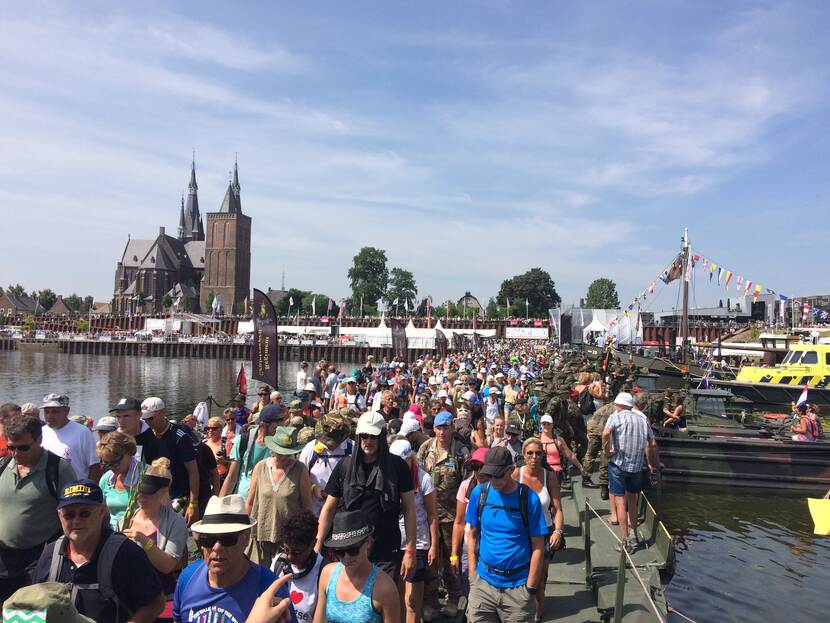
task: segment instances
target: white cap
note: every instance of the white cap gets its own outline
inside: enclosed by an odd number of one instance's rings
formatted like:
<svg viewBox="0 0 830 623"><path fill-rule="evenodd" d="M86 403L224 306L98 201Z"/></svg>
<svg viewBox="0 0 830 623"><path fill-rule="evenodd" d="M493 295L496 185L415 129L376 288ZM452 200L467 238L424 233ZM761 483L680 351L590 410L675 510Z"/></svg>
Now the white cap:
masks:
<svg viewBox="0 0 830 623"><path fill-rule="evenodd" d="M489 390L489 395L496 396L500 395L501 393L499 389L495 387L491 387Z"/></svg>
<svg viewBox="0 0 830 623"><path fill-rule="evenodd" d="M314 385L312 385L314 384L309 382L304 386L303 391L311 391L316 393L316 389Z"/></svg>
<svg viewBox="0 0 830 623"><path fill-rule="evenodd" d="M495 376L496 379L500 378L504 378L504 374L500 372L498 372Z"/></svg>
<svg viewBox="0 0 830 623"><path fill-rule="evenodd" d="M397 439L389 447L389 452L394 455L399 456L400 458L405 460L414 454L410 442L404 439Z"/></svg>
<svg viewBox="0 0 830 623"><path fill-rule="evenodd" d="M412 411L409 411L405 412L402 419L404 420L411 419L417 420L416 414Z"/></svg>
<svg viewBox="0 0 830 623"><path fill-rule="evenodd" d="M377 412L365 412L358 420L356 430L356 434L382 435L385 427L385 420L381 414Z"/></svg>
<svg viewBox="0 0 830 623"><path fill-rule="evenodd" d="M456 379L453 384L455 386L462 385L462 381L460 379Z"/></svg>
<svg viewBox="0 0 830 623"><path fill-rule="evenodd" d="M408 435L409 433L417 431L421 429L420 424L417 419L413 418L407 418L403 420L399 433L402 435Z"/></svg>
<svg viewBox="0 0 830 623"><path fill-rule="evenodd" d="M473 400L474 399L476 395L474 391L470 390L467 391L462 394L462 398L467 401Z"/></svg>
<svg viewBox="0 0 830 623"><path fill-rule="evenodd" d="M614 404L630 408L634 407L635 403L633 397L630 393L624 392L620 392L614 400Z"/></svg>
<svg viewBox="0 0 830 623"><path fill-rule="evenodd" d="M553 424L553 420L552 416L548 414L545 414L541 417L540 422L543 423L548 423Z"/></svg>
<svg viewBox="0 0 830 623"><path fill-rule="evenodd" d="M276 390L275 390L271 392L269 397L272 401L273 400L281 396L280 392Z"/></svg>
<svg viewBox="0 0 830 623"><path fill-rule="evenodd" d="M93 431L111 432L118 428L118 424L116 418L112 416L103 416L98 420L93 428Z"/></svg>
<svg viewBox="0 0 830 623"><path fill-rule="evenodd" d="M488 383L495 380L495 377L491 375L488 375L486 378L486 382L488 382Z"/></svg>
<svg viewBox="0 0 830 623"><path fill-rule="evenodd" d="M155 397L148 397L141 403L141 415L142 419L150 417L154 414L165 409L165 403L161 398Z"/></svg>
<svg viewBox="0 0 830 623"><path fill-rule="evenodd" d="M428 384L431 385L436 385L439 383L438 382L435 376L430 376L428 380Z"/></svg>
<svg viewBox="0 0 830 623"><path fill-rule="evenodd" d="M439 391L437 395L438 398L444 398L448 397L448 391L443 389Z"/></svg>

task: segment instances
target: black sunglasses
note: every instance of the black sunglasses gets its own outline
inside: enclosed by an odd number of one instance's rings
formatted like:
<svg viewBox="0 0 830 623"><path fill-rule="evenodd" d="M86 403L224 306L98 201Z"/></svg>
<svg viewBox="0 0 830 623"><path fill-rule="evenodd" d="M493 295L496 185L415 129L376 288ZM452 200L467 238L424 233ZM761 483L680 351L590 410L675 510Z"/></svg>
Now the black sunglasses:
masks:
<svg viewBox="0 0 830 623"><path fill-rule="evenodd" d="M233 532L235 533L219 534L199 534L197 541L197 544L201 547L210 549L218 542L224 547L230 547L235 545L238 543L241 532Z"/></svg>
<svg viewBox="0 0 830 623"><path fill-rule="evenodd" d="M218 430L222 427L214 426L209 426L204 428L206 429L204 430Z"/></svg>
<svg viewBox="0 0 830 623"><path fill-rule="evenodd" d="M83 519L88 519L92 515L93 511L90 509L85 509L77 512L73 511L62 511L61 514L64 519L70 521L74 520L77 516Z"/></svg>
<svg viewBox="0 0 830 623"><path fill-rule="evenodd" d="M362 440L378 440L380 436L381 435L373 435L365 433L361 433L360 435L359 433L359 439Z"/></svg>
<svg viewBox="0 0 830 623"><path fill-rule="evenodd" d="M343 559L347 555L354 557L358 555L364 543L361 544L348 548L334 550L334 555L339 559Z"/></svg>
<svg viewBox="0 0 830 623"><path fill-rule="evenodd" d="M9 452L25 452L30 450L32 446L31 444L23 444L19 445L8 445L7 448Z"/></svg>
<svg viewBox="0 0 830 623"><path fill-rule="evenodd" d="M106 462L102 461L101 463L103 467L114 471L120 464L123 459L123 455L122 457L120 457L116 460L110 462Z"/></svg>

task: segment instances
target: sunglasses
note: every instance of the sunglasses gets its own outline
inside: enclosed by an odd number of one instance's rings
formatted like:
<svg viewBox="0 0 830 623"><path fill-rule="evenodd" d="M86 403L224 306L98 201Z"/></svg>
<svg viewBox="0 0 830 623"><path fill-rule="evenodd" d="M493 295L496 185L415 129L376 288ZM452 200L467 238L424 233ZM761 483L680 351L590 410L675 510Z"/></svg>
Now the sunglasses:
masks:
<svg viewBox="0 0 830 623"><path fill-rule="evenodd" d="M204 429L209 431L212 430L218 430L222 427L214 426L209 426Z"/></svg>
<svg viewBox="0 0 830 623"><path fill-rule="evenodd" d="M110 462L106 462L102 461L101 463L103 467L111 470L115 470L120 464L123 458L123 457L124 456L120 457L116 460Z"/></svg>
<svg viewBox="0 0 830 623"><path fill-rule="evenodd" d="M349 548L334 550L334 556L341 560L348 555L353 557L358 555L363 545L363 543Z"/></svg>
<svg viewBox="0 0 830 623"><path fill-rule="evenodd" d="M360 433L362 434L359 434L359 439L362 440L378 440L380 436L378 435L373 435L364 433Z"/></svg>
<svg viewBox="0 0 830 623"><path fill-rule="evenodd" d="M8 451L13 452L25 452L30 450L32 446L31 444L22 444L20 445L8 445L7 447Z"/></svg>
<svg viewBox="0 0 830 623"><path fill-rule="evenodd" d="M235 545L238 543L241 532L234 532L236 533L220 534L201 534L198 536L197 543L200 547L211 549L218 542L224 547L230 547Z"/></svg>
<svg viewBox="0 0 830 623"><path fill-rule="evenodd" d="M525 452L526 457L527 456L542 456L543 454L543 452L539 451L529 451Z"/></svg>
<svg viewBox="0 0 830 623"><path fill-rule="evenodd" d="M92 516L93 512L90 508L78 511L61 511L62 516L66 521L71 521L78 517L82 519L87 519Z"/></svg>

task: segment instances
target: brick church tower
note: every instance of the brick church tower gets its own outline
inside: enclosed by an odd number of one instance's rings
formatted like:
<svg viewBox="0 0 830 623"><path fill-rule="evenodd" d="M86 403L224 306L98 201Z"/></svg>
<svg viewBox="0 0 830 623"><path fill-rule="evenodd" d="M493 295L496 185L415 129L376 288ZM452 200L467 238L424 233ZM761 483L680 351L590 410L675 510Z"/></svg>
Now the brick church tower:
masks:
<svg viewBox="0 0 830 623"><path fill-rule="evenodd" d="M220 296L226 315L239 313L241 305L250 295L250 265L251 217L242 214L237 164L235 161L232 179L229 184L225 197L218 212L207 213L206 229L205 268L200 290L200 306L203 313L210 314L211 306L208 302L211 292L214 296Z"/></svg>

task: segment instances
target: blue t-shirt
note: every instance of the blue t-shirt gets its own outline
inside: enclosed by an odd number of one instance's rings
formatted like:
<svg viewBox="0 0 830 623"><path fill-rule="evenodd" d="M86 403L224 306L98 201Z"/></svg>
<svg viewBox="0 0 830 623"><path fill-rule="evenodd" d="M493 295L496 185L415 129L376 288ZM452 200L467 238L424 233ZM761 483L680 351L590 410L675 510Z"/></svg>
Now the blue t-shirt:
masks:
<svg viewBox="0 0 830 623"><path fill-rule="evenodd" d="M499 492L491 484L482 513L482 523L485 529L480 529L480 547L477 565L477 574L492 586L505 588L518 586L527 583L531 553L530 541L524 537L527 533L521 516L518 485L512 493L506 494ZM547 528L539 496L530 488L528 494L528 530L531 537L547 535ZM469 499L465 519L471 527L480 528L478 524L478 510L481 488L480 484L473 489ZM504 571L516 569L514 574L506 576L489 572L487 566Z"/></svg>
<svg viewBox="0 0 830 623"><path fill-rule="evenodd" d="M202 560L192 564L183 571L174 593L173 608L173 618L176 623L212 623L220 621L224 623L245 623L256 600L272 583L276 578L275 574L269 569L251 562L249 571L241 581L232 586L219 589L212 588L209 584L207 576L207 567ZM276 593L279 599L290 597L287 583ZM290 606L292 623L297 623L294 607ZM183 584L182 578L187 579Z"/></svg>

